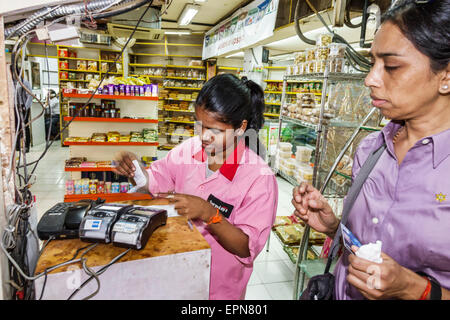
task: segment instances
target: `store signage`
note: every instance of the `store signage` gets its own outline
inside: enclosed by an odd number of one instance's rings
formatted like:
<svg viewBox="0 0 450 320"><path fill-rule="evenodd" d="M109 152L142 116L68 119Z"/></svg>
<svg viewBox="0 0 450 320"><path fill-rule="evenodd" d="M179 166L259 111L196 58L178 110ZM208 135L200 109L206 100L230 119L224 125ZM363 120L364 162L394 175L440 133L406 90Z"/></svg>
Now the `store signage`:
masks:
<svg viewBox="0 0 450 320"><path fill-rule="evenodd" d="M213 28L205 35L203 47L202 58L206 59L220 55L252 45L273 35L277 13L279 0L256 0L245 7L238 10L229 18Z"/></svg>

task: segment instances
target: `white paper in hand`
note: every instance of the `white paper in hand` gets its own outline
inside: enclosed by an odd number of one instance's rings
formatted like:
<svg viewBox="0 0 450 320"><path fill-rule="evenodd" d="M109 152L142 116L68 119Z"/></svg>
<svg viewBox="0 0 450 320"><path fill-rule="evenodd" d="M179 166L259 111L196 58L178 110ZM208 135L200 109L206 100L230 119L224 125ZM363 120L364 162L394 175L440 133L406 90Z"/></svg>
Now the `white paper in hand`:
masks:
<svg viewBox="0 0 450 320"><path fill-rule="evenodd" d="M136 187L139 188L144 187L147 183L147 179L144 173L143 172L141 167L137 160L133 160L132 162L136 169L133 177L136 184Z"/></svg>
<svg viewBox="0 0 450 320"><path fill-rule="evenodd" d="M379 240L377 240L376 243L371 243L361 246L355 254L359 257L376 263L381 263L384 261L381 257L381 252L382 242Z"/></svg>

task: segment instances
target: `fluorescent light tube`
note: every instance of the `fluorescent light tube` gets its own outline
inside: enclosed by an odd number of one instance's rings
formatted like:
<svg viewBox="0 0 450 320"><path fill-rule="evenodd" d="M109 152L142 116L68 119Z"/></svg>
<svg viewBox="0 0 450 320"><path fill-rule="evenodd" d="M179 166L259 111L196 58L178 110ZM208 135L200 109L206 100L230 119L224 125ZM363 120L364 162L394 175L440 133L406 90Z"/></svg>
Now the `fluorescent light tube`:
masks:
<svg viewBox="0 0 450 320"><path fill-rule="evenodd" d="M190 24L195 15L198 13L200 6L191 4L187 4L184 8L179 18L178 19L178 24L182 26Z"/></svg>

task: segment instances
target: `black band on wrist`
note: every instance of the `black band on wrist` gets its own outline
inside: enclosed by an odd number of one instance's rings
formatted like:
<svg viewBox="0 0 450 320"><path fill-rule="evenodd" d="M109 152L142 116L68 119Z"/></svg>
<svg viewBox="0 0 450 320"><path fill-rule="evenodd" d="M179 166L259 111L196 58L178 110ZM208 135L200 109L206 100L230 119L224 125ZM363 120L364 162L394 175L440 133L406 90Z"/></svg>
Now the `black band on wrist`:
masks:
<svg viewBox="0 0 450 320"><path fill-rule="evenodd" d="M442 298L442 289L438 281L433 277L423 272L415 272L419 275L427 277L430 281L431 285L430 298L430 300L441 300Z"/></svg>

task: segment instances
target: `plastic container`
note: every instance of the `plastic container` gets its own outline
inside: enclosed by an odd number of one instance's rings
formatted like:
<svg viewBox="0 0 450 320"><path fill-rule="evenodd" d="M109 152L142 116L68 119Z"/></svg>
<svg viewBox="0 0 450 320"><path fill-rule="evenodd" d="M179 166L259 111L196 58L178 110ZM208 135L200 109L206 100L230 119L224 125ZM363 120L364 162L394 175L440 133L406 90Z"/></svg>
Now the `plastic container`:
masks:
<svg viewBox="0 0 450 320"><path fill-rule="evenodd" d="M306 55L305 61L311 61L315 59L315 49L313 48L309 48L305 50L305 57Z"/></svg>
<svg viewBox="0 0 450 320"><path fill-rule="evenodd" d="M290 153L292 150L292 144L288 142L280 142L279 145L280 150L283 151L288 151Z"/></svg>
<svg viewBox="0 0 450 320"><path fill-rule="evenodd" d="M339 58L333 57L328 60L329 66L329 72L338 73L344 72L345 60L345 58Z"/></svg>
<svg viewBox="0 0 450 320"><path fill-rule="evenodd" d="M67 180L66 183L66 195L73 195L74 193L74 180Z"/></svg>
<svg viewBox="0 0 450 320"><path fill-rule="evenodd" d="M114 182L113 184L112 182L111 189L111 193L119 193L120 191L120 184L118 182Z"/></svg>
<svg viewBox="0 0 450 320"><path fill-rule="evenodd" d="M327 62L327 60L316 60L315 71L317 73L324 73L325 71L326 66Z"/></svg>
<svg viewBox="0 0 450 320"><path fill-rule="evenodd" d="M120 193L127 193L128 191L128 182L124 182L120 183Z"/></svg>
<svg viewBox="0 0 450 320"><path fill-rule="evenodd" d="M312 153L312 149L309 148L304 146L297 146L296 149L296 161L302 163L309 163Z"/></svg>
<svg viewBox="0 0 450 320"><path fill-rule="evenodd" d="M290 159L292 154L291 151L283 151L279 150L278 153L280 158L289 159Z"/></svg>
<svg viewBox="0 0 450 320"><path fill-rule="evenodd" d="M316 47L315 52L315 60L327 60L329 55L329 50L328 46L318 46L320 47Z"/></svg>
<svg viewBox="0 0 450 320"><path fill-rule="evenodd" d="M347 45L346 44L338 43L332 43L328 46L329 50L329 57L342 58L344 58Z"/></svg>
<svg viewBox="0 0 450 320"><path fill-rule="evenodd" d="M82 182L82 194L89 194L89 179L85 178L83 178L81 184Z"/></svg>
<svg viewBox="0 0 450 320"><path fill-rule="evenodd" d="M292 170L296 168L296 159L291 158L286 160L284 166L289 169L293 169Z"/></svg>
<svg viewBox="0 0 450 320"><path fill-rule="evenodd" d="M317 36L316 43L317 46L328 46L332 41L332 34L328 33L322 33Z"/></svg>
<svg viewBox="0 0 450 320"><path fill-rule="evenodd" d="M75 194L79 195L82 194L82 183L81 179L79 179L74 181L74 194Z"/></svg>
<svg viewBox="0 0 450 320"><path fill-rule="evenodd" d="M111 190L112 188L112 183L110 182L105 182L105 193L109 194L113 191Z"/></svg>

